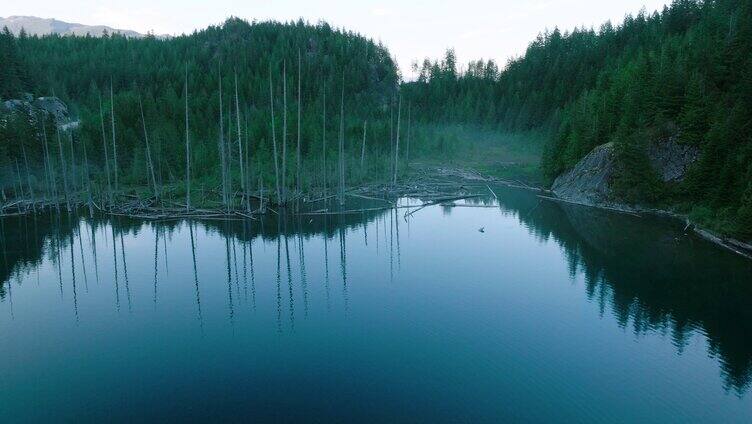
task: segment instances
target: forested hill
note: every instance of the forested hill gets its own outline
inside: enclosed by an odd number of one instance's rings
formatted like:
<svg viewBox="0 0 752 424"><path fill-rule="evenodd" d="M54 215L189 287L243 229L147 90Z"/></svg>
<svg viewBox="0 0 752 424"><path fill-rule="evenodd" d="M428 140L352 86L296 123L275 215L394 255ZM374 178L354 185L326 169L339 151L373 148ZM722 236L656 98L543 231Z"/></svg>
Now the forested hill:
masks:
<svg viewBox="0 0 752 424"><path fill-rule="evenodd" d="M444 60L422 63L419 80L406 88L421 120L473 123L509 130L522 130L544 127L552 132L541 167L549 181L572 167L597 145L614 141L620 166L613 187L623 201L663 205L679 205L701 219L711 218L715 229L752 237L752 62L752 0L677 0L659 13L628 16L621 25L604 24L598 30L579 29L567 34L556 30L542 34L529 46L524 56L511 61L501 72L493 62L473 61L465 72L458 72L453 52L449 51ZM662 183L652 174L644 153L643 144L674 136L681 142L700 148L700 157L681 184L670 186Z"/></svg>
<svg viewBox="0 0 752 424"><path fill-rule="evenodd" d="M185 80L187 71L192 178L217 183L219 170L220 82L221 78L225 140L231 140L229 171L231 178L239 179L239 147L236 142L239 125L244 143L249 143L252 154L247 163L263 173L273 171L271 126L270 77L273 88L276 134L280 141L287 136L287 164L294 162L298 108L298 84L301 89L301 146L304 155L319 155L322 150L322 113L326 96L328 148L336 148L339 129L340 100L344 102L345 117L344 131L360 134L364 120L383 118L388 103L396 96L399 80L397 67L386 48L358 34L333 28L325 23L313 25L302 22L250 22L232 17L222 24L187 35L165 39L152 37L134 38L112 35L100 37L3 35L4 57L13 58L13 67L2 66L1 99L21 98L23 91L38 96L58 96L71 108L71 115L81 120L81 130L73 134L75 156L83 157L83 146L87 148L94 175L104 168L102 137L112 145L111 113L114 109L118 165L121 182L146 185L147 179L143 126L144 122L158 167L157 178L165 183L183 181L185 168ZM36 179L41 182L41 130L28 130L38 136L26 142L31 151L30 164L40 164ZM5 158L22 158L18 143L0 142ZM9 139L24 131L7 124L4 136ZM145 119L140 118L139 97L143 103ZM384 128L370 122L372 133ZM255 188L258 176L255 171L250 181ZM275 179L266 174L267 189ZM320 162L316 162L316 177L320 176ZM114 107L110 99L110 85L114 94ZM303 166L313 166L314 161L306 160ZM47 134L55 134L51 125Z"/></svg>

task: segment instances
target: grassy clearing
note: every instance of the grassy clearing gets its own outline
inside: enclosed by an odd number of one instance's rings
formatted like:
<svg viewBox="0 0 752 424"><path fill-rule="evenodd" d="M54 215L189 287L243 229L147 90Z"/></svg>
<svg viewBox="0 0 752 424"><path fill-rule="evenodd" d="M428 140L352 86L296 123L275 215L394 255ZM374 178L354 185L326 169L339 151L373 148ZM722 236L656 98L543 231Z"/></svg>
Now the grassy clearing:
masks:
<svg viewBox="0 0 752 424"><path fill-rule="evenodd" d="M439 126L434 125L420 127L419 150L411 161L419 161L428 165L454 166L470 168L487 175L507 179L519 179L531 184L541 184L543 180L540 166L540 162L545 142L545 134L541 132L511 133L460 125L451 125Z"/></svg>

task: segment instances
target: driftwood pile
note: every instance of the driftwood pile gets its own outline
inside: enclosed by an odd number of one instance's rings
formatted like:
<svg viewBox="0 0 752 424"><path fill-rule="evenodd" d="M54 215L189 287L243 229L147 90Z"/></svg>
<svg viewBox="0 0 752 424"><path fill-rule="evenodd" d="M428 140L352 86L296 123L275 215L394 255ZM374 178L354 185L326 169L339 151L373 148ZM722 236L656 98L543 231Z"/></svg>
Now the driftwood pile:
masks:
<svg viewBox="0 0 752 424"><path fill-rule="evenodd" d="M213 203L217 206L192 207L163 196L159 198L153 195L145 198L132 194L124 194L109 202L105 199L87 200L85 195L51 200L18 200L0 205L0 216L21 215L52 207L77 209L82 207L112 215L154 220L193 218L198 219L254 219L267 213L298 215L339 215L391 209L406 209L405 219L427 206L438 205L488 207L484 205L458 205L454 203L460 200L490 196L499 200L489 183L500 184L526 189L541 190L518 181L502 181L486 177L474 171L450 168L419 168L413 170L407 179L394 183L376 183L364 184L331 194L322 189L314 189L304 194L299 192L289 193L285 203L276 202L267 193L249 192L246 197L240 192L236 193L234 205L229 207L222 202L203 202L204 205ZM352 199L359 207L366 203L367 207L349 208L346 199ZM408 201L399 202L400 198Z"/></svg>

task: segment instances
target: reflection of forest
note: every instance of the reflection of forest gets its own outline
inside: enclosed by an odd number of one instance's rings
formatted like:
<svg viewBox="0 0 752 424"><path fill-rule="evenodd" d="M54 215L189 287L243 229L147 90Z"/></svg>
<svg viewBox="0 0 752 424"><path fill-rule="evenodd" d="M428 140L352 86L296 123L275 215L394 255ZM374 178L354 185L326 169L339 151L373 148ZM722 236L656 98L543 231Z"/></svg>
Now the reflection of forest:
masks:
<svg viewBox="0 0 752 424"><path fill-rule="evenodd" d="M727 386L740 394L748 389L752 376L752 313L752 263L691 235L683 235L680 223L646 217L639 218L582 207L544 201L526 191L498 188L502 212L516 216L534 237L543 240L554 239L564 250L573 276L578 271L584 272L588 297L600 303L603 309L610 308L623 327L631 326L636 333L669 331L677 350L683 349L694 330L707 335L709 353L717 357ZM152 226L162 234L175 231L184 221L146 222L132 219L107 217L83 218L54 214L41 214L31 217L7 217L0 220L2 257L0 263L0 299L8 296L8 284L18 270L36 267L44 256L55 262L60 260L60 252L81 236L88 240L99 226L111 226L111 234L137 233L147 226ZM340 215L269 215L262 220L202 221L200 225L218 234L234 247L235 241L244 242L260 237L266 240L277 240L283 260L290 254L287 239L323 234L328 239L339 237L342 263L346 254L343 233L386 215L391 219L402 219L402 213L394 214L387 210L362 212ZM491 205L489 198L472 200L478 204ZM346 274L343 268L342 275L346 297ZM308 308L304 297L303 310Z"/></svg>
<svg viewBox="0 0 752 424"><path fill-rule="evenodd" d="M90 231L92 235L82 234L87 241L100 226L111 226L114 234L130 233L138 234L144 226L156 226L163 233L171 233L184 224L184 220L172 220L152 222L121 217L100 216L88 217L71 215L64 213L51 212L27 216L15 216L0 218L0 248L2 252L0 259L0 299L7 295L6 283L12 279L16 272L39 265L45 256L54 261L58 259L59 252L69 246L72 239L76 245L79 231ZM389 214L389 210L359 212L339 215L289 215L282 217L275 214L269 214L261 220L223 220L200 221L200 225L209 230L216 231L220 236L242 241L249 241L258 237L268 240L275 240L282 236L301 235L305 237L324 233L329 238L336 236L341 229L358 228L364 223L372 221L385 214ZM81 225L81 220L85 220L85 225Z"/></svg>
<svg viewBox="0 0 752 424"><path fill-rule="evenodd" d="M518 215L521 222L540 239L554 238L564 249L573 275L578 270L584 272L588 296L602 305L602 311L607 304L623 326L631 326L636 333L669 330L676 348L682 350L694 329L707 335L709 353L718 357L726 385L740 393L749 388L752 377L752 306L752 262L692 235L684 235L682 223L651 217L634 217L586 207L542 201L524 192L505 191L501 206Z"/></svg>

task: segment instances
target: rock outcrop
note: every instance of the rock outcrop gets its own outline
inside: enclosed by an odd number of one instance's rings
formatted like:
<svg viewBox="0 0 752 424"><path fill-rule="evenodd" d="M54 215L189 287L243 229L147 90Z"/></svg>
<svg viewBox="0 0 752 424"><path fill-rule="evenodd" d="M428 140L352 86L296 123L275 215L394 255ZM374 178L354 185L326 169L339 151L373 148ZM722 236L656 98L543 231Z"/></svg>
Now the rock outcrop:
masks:
<svg viewBox="0 0 752 424"><path fill-rule="evenodd" d="M614 143L607 143L596 147L578 163L573 169L560 175L553 183L552 190L557 197L577 203L594 206L603 205L610 201L611 195L611 183L615 167Z"/></svg>
<svg viewBox="0 0 752 424"><path fill-rule="evenodd" d="M51 116L54 121L60 126L61 130L66 130L78 128L79 121L71 119L67 105L58 98L53 96L41 97L34 99L32 95L27 93L20 99L12 99L4 101L0 105L0 116L4 113L22 113L32 115L44 114L46 116Z"/></svg>
<svg viewBox="0 0 752 424"><path fill-rule="evenodd" d="M564 200L587 205L613 207L620 209L631 209L614 197L611 188L616 162L613 143L607 143L596 147L570 170L557 177L552 186L553 193L558 197ZM669 139L651 143L647 146L646 153L655 172L665 183L677 183L683 180L689 168L697 159L699 155L699 151L696 147L682 144L677 141L676 136Z"/></svg>
<svg viewBox="0 0 752 424"><path fill-rule="evenodd" d="M654 143L650 143L648 147L647 154L653 168L662 180L670 183L681 182L684 178L690 165L696 161L699 156L699 149L695 146L679 143L676 136L660 142Z"/></svg>

